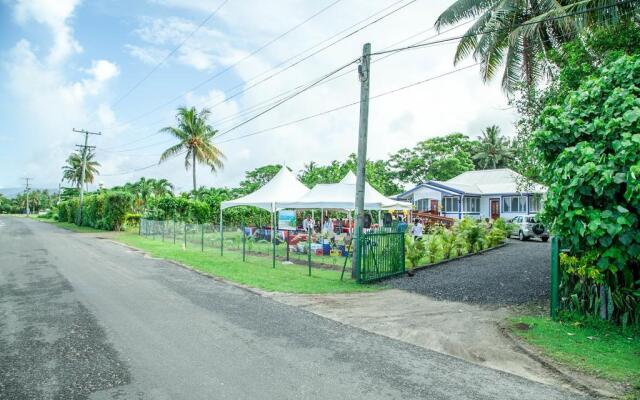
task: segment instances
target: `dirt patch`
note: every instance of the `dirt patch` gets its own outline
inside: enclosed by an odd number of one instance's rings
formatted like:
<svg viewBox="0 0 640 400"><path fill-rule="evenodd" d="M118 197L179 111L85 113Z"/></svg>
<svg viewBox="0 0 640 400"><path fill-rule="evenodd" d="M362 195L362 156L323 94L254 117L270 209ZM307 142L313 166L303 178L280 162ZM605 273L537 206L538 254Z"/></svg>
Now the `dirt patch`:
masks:
<svg viewBox="0 0 640 400"><path fill-rule="evenodd" d="M431 350L457 357L480 365L514 374L535 381L578 391L539 362L516 348L513 343L501 333L499 323L512 314L508 307L490 307L445 301L438 301L428 297L396 289L372 293L317 295L297 295L277 293L268 293L262 294L280 302L300 307L319 315L378 334L406 342Z"/></svg>
<svg viewBox="0 0 640 400"><path fill-rule="evenodd" d="M515 325L514 323L514 328L521 331L527 331L531 328L530 327L528 324L524 323L516 323Z"/></svg>

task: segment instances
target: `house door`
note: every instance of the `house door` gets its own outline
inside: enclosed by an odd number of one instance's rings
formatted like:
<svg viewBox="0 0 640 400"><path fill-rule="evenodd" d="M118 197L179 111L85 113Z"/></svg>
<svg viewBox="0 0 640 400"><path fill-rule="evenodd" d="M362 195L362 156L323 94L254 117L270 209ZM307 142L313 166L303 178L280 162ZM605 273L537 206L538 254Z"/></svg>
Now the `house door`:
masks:
<svg viewBox="0 0 640 400"><path fill-rule="evenodd" d="M491 219L496 219L500 217L500 199L490 199L490 207Z"/></svg>
<svg viewBox="0 0 640 400"><path fill-rule="evenodd" d="M430 201L430 209L431 213L436 214L438 214L438 200L432 199Z"/></svg>

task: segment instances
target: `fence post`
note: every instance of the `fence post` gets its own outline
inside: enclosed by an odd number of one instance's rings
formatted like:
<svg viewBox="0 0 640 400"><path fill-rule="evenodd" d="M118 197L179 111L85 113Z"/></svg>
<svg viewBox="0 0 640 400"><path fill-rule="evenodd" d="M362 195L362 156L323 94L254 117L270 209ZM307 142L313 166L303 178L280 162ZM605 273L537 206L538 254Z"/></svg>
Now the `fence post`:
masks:
<svg viewBox="0 0 640 400"><path fill-rule="evenodd" d="M242 228L242 261L245 262L246 260L246 233L245 228L243 223Z"/></svg>
<svg viewBox="0 0 640 400"><path fill-rule="evenodd" d="M184 234L184 246L186 250L187 244L187 223L185 222L183 223L184 229L183 228Z"/></svg>
<svg viewBox="0 0 640 400"><path fill-rule="evenodd" d="M286 232L286 261L290 261L290 252L289 248L290 244L290 238L289 240L290 235L290 231L288 229Z"/></svg>
<svg viewBox="0 0 640 400"><path fill-rule="evenodd" d="M139 222L139 236L142 236L142 224L144 220L145 219L140 219Z"/></svg>
<svg viewBox="0 0 640 400"><path fill-rule="evenodd" d="M174 215L173 224L173 243L175 246L176 242L176 220Z"/></svg>
<svg viewBox="0 0 640 400"><path fill-rule="evenodd" d="M165 240L165 232L166 220L163 220L162 223L162 242L166 241Z"/></svg>
<svg viewBox="0 0 640 400"><path fill-rule="evenodd" d="M220 255L223 256L224 238L224 233L222 220L221 219L220 228L220 232L221 244Z"/></svg>
<svg viewBox="0 0 640 400"><path fill-rule="evenodd" d="M312 228L309 227L307 231L307 248L308 268L308 275L311 276L311 236Z"/></svg>
<svg viewBox="0 0 640 400"><path fill-rule="evenodd" d="M555 320L557 318L559 302L559 242L558 238L554 235L551 242L551 275L550 280L551 288L550 295L551 293L550 304L550 314L551 318Z"/></svg>
<svg viewBox="0 0 640 400"><path fill-rule="evenodd" d="M204 251L204 224L201 224L201 251Z"/></svg>
<svg viewBox="0 0 640 400"><path fill-rule="evenodd" d="M153 221L152 226L152 240L155 240L156 230L156 221Z"/></svg>

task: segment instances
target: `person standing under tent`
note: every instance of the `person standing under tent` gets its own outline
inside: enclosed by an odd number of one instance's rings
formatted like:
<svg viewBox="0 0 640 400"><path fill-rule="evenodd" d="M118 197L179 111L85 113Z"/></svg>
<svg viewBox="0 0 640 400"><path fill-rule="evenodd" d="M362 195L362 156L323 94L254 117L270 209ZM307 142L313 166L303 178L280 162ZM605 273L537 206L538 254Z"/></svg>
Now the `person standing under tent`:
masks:
<svg viewBox="0 0 640 400"><path fill-rule="evenodd" d="M402 233L406 232L408 226L407 225L402 216L400 216L398 217L397 232Z"/></svg>
<svg viewBox="0 0 640 400"><path fill-rule="evenodd" d="M324 222L324 224L322 230L323 233L334 233L334 226L333 222L331 218L326 218Z"/></svg>
<svg viewBox="0 0 640 400"><path fill-rule="evenodd" d="M303 221L303 229L305 232L311 229L313 232L315 223L309 214L307 216Z"/></svg>
<svg viewBox="0 0 640 400"><path fill-rule="evenodd" d="M422 240L423 232L423 225L420 220L421 219L416 218L414 221L414 225L412 229L412 234L414 238L414 240Z"/></svg>

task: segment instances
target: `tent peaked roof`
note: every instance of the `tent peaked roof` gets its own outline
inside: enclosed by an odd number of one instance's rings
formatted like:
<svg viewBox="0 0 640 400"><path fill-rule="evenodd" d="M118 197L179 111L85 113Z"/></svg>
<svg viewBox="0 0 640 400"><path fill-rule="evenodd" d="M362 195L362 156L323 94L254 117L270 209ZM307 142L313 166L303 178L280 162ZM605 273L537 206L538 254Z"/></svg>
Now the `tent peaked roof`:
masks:
<svg viewBox="0 0 640 400"><path fill-rule="evenodd" d="M349 170L345 176L344 176L340 182L340 183L349 184L356 184L357 180L357 178L355 174L350 170Z"/></svg>
<svg viewBox="0 0 640 400"><path fill-rule="evenodd" d="M356 185L354 184L340 182L333 184L318 184L311 190L294 202L279 203L279 207L284 208L304 209L313 208L336 209L352 210L355 209L355 203ZM372 187L367 183L365 183L365 209L371 210L392 209L411 209L411 203L393 200L386 197Z"/></svg>
<svg viewBox="0 0 640 400"><path fill-rule="evenodd" d="M297 200L310 190L297 179L295 175L287 168L283 166L279 172L268 182L260 188L252 193L238 199L222 202L222 209L238 206L252 206L261 208L270 211L279 208L278 203L287 202L292 202Z"/></svg>

